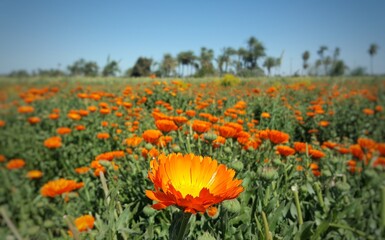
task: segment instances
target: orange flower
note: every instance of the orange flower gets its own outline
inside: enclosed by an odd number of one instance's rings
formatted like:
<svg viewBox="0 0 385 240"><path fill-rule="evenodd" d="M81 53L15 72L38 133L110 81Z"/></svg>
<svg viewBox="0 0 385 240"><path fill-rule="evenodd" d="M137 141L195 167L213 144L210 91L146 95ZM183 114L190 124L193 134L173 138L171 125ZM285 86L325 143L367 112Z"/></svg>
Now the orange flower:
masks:
<svg viewBox="0 0 385 240"><path fill-rule="evenodd" d="M172 119L177 126L181 126L187 122L188 120L186 117L182 116L174 116L176 117L172 117Z"/></svg>
<svg viewBox="0 0 385 240"><path fill-rule="evenodd" d="M46 148L53 149L61 147L62 144L61 139L61 138L57 136L56 136L48 138L44 141L44 145Z"/></svg>
<svg viewBox="0 0 385 240"><path fill-rule="evenodd" d="M317 159L321 158L325 156L325 155L326 154L321 151L313 149L311 149L310 151L309 149L309 154L313 159Z"/></svg>
<svg viewBox="0 0 385 240"><path fill-rule="evenodd" d="M125 155L124 151L110 151L112 152L107 152L100 154L97 156L96 156L95 160L99 161L100 160L112 161L113 159L117 158L121 158L125 156Z"/></svg>
<svg viewBox="0 0 385 240"><path fill-rule="evenodd" d="M37 170L32 170L27 172L27 177L30 179L38 179L42 177L43 175L43 173L41 171Z"/></svg>
<svg viewBox="0 0 385 240"><path fill-rule="evenodd" d="M262 114L261 112L261 117L267 119L271 117L270 114L271 113L264 112Z"/></svg>
<svg viewBox="0 0 385 240"><path fill-rule="evenodd" d="M193 110L189 110L185 111L186 115L190 117L194 117L196 114L197 113Z"/></svg>
<svg viewBox="0 0 385 240"><path fill-rule="evenodd" d="M213 147L216 148L217 148L224 145L226 143L226 139L225 138L221 136L217 136L217 137L212 143Z"/></svg>
<svg viewBox="0 0 385 240"><path fill-rule="evenodd" d="M25 161L22 159L14 159L10 160L6 165L6 168L10 170L15 169L19 169L25 166Z"/></svg>
<svg viewBox="0 0 385 240"><path fill-rule="evenodd" d="M360 146L362 148L367 150L371 150L377 148L377 144L374 140L367 138L358 138L357 142Z"/></svg>
<svg viewBox="0 0 385 240"><path fill-rule="evenodd" d="M51 113L50 115L49 113L49 118L53 120L55 120L59 118L59 114L55 113Z"/></svg>
<svg viewBox="0 0 385 240"><path fill-rule="evenodd" d="M81 115L77 113L73 112L70 113L69 114L68 112L67 117L73 120L80 120L81 119Z"/></svg>
<svg viewBox="0 0 385 240"><path fill-rule="evenodd" d="M150 164L151 169L148 173L149 179L155 184L155 191L146 190L147 197L158 202L152 206L158 210L163 209L171 205L176 205L184 209L185 212L195 213L198 212L204 213L208 208L225 200L236 198L244 190L241 185L242 180L234 179L235 171L231 169L227 169L226 165L220 164L218 165L217 161L207 157L196 156L192 154L183 155L174 153L167 156L162 154L157 160L152 160Z"/></svg>
<svg viewBox="0 0 385 240"><path fill-rule="evenodd" d="M167 133L171 131L175 131L179 128L178 127L172 120L163 119L161 120L156 120L155 123L156 127L161 131L165 133Z"/></svg>
<svg viewBox="0 0 385 240"><path fill-rule="evenodd" d="M90 112L95 112L97 109L97 107L95 106L89 106L88 109Z"/></svg>
<svg viewBox="0 0 385 240"><path fill-rule="evenodd" d="M5 162L6 161L6 157L5 156L0 154L0 162Z"/></svg>
<svg viewBox="0 0 385 240"><path fill-rule="evenodd" d="M7 123L3 120L0 120L0 127L4 127L6 124Z"/></svg>
<svg viewBox="0 0 385 240"><path fill-rule="evenodd" d="M92 229L94 226L94 222L95 220L93 216L89 215L85 215L80 217L79 217L75 219L75 225L80 232L87 231L85 230Z"/></svg>
<svg viewBox="0 0 385 240"><path fill-rule="evenodd" d="M303 171L304 170L303 166L299 165L297 165L296 168L297 171Z"/></svg>
<svg viewBox="0 0 385 240"><path fill-rule="evenodd" d="M83 174L87 173L90 169L89 167L85 166L83 167L75 168L75 172L79 174Z"/></svg>
<svg viewBox="0 0 385 240"><path fill-rule="evenodd" d="M279 144L284 143L288 141L290 136L286 133L276 130L270 130L268 133L268 137L271 142L275 144Z"/></svg>
<svg viewBox="0 0 385 240"><path fill-rule="evenodd" d="M153 144L157 142L160 137L161 135L162 137L162 132L158 130L148 130L144 131L144 132L142 136L144 140L148 143L152 143Z"/></svg>
<svg viewBox="0 0 385 240"><path fill-rule="evenodd" d="M385 156L385 143L379 143L377 146L377 148L381 156Z"/></svg>
<svg viewBox="0 0 385 240"><path fill-rule="evenodd" d="M207 209L206 211L209 216L213 218L214 217L215 217L218 212L218 208L214 206L212 206L208 208Z"/></svg>
<svg viewBox="0 0 385 240"><path fill-rule="evenodd" d="M327 141L325 142L323 142L322 147L325 147L330 149L334 149L338 144L333 142Z"/></svg>
<svg viewBox="0 0 385 240"><path fill-rule="evenodd" d="M295 154L295 150L292 148L287 146L281 145L280 145L276 147L276 149L281 156L285 156L285 157Z"/></svg>
<svg viewBox="0 0 385 240"><path fill-rule="evenodd" d="M104 108L100 109L99 113L100 111L100 114L106 115L110 113L112 111L108 108Z"/></svg>
<svg viewBox="0 0 385 240"><path fill-rule="evenodd" d="M209 131L211 127L211 123L209 122L198 120L194 120L192 127L192 129L196 132L200 134L205 132Z"/></svg>
<svg viewBox="0 0 385 240"><path fill-rule="evenodd" d="M56 130L58 134L63 135L71 133L71 129L66 127L59 127L61 128L57 128L57 130Z"/></svg>
<svg viewBox="0 0 385 240"><path fill-rule="evenodd" d="M103 132L99 133L97 135L98 140L99 139L108 139L110 137L109 133Z"/></svg>
<svg viewBox="0 0 385 240"><path fill-rule="evenodd" d="M23 114L26 113L32 113L34 111L34 107L30 106L21 106L18 108L18 112Z"/></svg>
<svg viewBox="0 0 385 240"><path fill-rule="evenodd" d="M106 121L102 121L101 124L101 126L106 127L110 124Z"/></svg>
<svg viewBox="0 0 385 240"><path fill-rule="evenodd" d="M227 126L222 126L219 128L219 132L220 136L224 137L225 138L234 138L236 136L237 132L238 131L234 128Z"/></svg>
<svg viewBox="0 0 385 240"><path fill-rule="evenodd" d="M85 130L87 128L83 125L78 125L74 127L76 128L75 129L79 131Z"/></svg>
<svg viewBox="0 0 385 240"><path fill-rule="evenodd" d="M374 110L367 108L363 109L362 112L366 115L373 115L374 114Z"/></svg>
<svg viewBox="0 0 385 240"><path fill-rule="evenodd" d="M28 120L29 123L32 124L36 124L40 122L42 120L38 117L29 117Z"/></svg>
<svg viewBox="0 0 385 240"><path fill-rule="evenodd" d="M137 136L133 136L133 137L125 139L126 144L130 147L136 147L141 143L143 139L142 138Z"/></svg>
<svg viewBox="0 0 385 240"><path fill-rule="evenodd" d="M326 127L329 126L330 123L327 121L320 121L318 125L322 127Z"/></svg>
<svg viewBox="0 0 385 240"><path fill-rule="evenodd" d="M294 142L294 148L296 152L302 153L306 153L306 145L307 145L308 151L312 149L312 146L309 144L303 143L305 142Z"/></svg>
<svg viewBox="0 0 385 240"><path fill-rule="evenodd" d="M77 183L77 182L73 180L69 180L61 178L62 179L52 180L42 186L41 191L41 195L46 197L50 197L52 198L56 196L76 190L84 186L84 183L81 182Z"/></svg>

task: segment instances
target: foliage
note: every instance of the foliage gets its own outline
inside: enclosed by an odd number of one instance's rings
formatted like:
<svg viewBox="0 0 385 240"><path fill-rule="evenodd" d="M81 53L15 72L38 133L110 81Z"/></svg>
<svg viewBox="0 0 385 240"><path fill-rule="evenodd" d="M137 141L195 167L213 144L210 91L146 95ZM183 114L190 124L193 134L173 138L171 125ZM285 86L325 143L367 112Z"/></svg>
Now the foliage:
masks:
<svg viewBox="0 0 385 240"><path fill-rule="evenodd" d="M92 78L82 82L76 79L42 79L32 82L14 79L1 79L0 138L0 236L11 239L19 235L24 239L71 239L68 230L72 232L74 239L168 239L181 214L180 209L172 206L159 211L150 207L155 203L145 196L145 190L156 190L148 177L151 160L158 159L159 154L186 153L210 157L234 170L235 178L241 179L244 190L238 198L224 201L212 211L195 214L190 217L187 239L382 239L385 233L385 163L384 80L350 78L316 79L306 78L264 79L242 79L242 83L229 86L211 83L206 79L197 79L192 82L179 80L164 81L144 79L113 79L108 83ZM41 188L59 178L69 179L73 187L55 190L56 197L42 196ZM95 220L94 225L77 226L78 218L91 215ZM222 81L232 83L240 82L235 76L225 74ZM165 123L174 122L169 132L159 121ZM30 170L39 170L43 175L32 174Z"/></svg>

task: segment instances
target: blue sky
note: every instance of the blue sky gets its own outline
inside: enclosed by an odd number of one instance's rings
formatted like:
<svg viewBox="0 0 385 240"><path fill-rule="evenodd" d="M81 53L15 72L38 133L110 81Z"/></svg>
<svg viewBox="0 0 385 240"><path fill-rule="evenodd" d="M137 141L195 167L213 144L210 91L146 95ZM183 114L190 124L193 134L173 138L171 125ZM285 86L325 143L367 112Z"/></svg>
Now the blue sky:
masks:
<svg viewBox="0 0 385 240"><path fill-rule="evenodd" d="M301 54L306 50L310 51L310 64L318 58L317 51L321 45L326 45L330 50L326 53L331 55L335 47L342 49L340 56L350 68L363 66L370 72L368 48L371 43L376 43L380 48L374 59L374 73L385 73L385 1L381 0L289 0L282 0L206 1L198 0L192 1L160 0L129 1L69 0L65 1L53 0L1 0L0 5L0 73L6 73L18 69L30 70L56 68L66 69L67 66L80 58L95 61L101 66L105 64L109 55L111 59L120 60L120 69L125 70L133 65L139 56L150 57L157 61L161 61L163 54L168 53L175 55L181 51L192 50L197 54L202 46L213 49L216 56L223 47L245 47L247 38L254 36L264 44L267 55L277 57L284 51L281 69L281 74L290 74L302 68Z"/></svg>

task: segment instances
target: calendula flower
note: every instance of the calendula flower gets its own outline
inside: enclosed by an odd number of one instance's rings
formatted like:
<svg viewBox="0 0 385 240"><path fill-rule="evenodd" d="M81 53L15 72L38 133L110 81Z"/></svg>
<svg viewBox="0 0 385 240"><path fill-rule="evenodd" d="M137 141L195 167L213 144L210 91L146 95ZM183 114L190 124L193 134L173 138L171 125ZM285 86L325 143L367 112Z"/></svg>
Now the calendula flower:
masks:
<svg viewBox="0 0 385 240"><path fill-rule="evenodd" d="M79 232L84 232L93 229L95 220L93 216L91 215L84 215L75 219L75 223L74 221L76 227ZM71 236L74 234L70 231L68 231L69 235Z"/></svg>
<svg viewBox="0 0 385 240"><path fill-rule="evenodd" d="M227 126L222 126L220 127L219 128L219 132L220 136L224 137L225 138L234 138L237 134L237 130L235 128Z"/></svg>
<svg viewBox="0 0 385 240"><path fill-rule="evenodd" d="M23 114L28 113L32 113L34 111L34 107L30 106L21 106L18 108L18 112Z"/></svg>
<svg viewBox="0 0 385 240"><path fill-rule="evenodd" d="M76 168L74 169L76 173L80 174L84 174L88 172L90 169L89 167L85 166L83 167Z"/></svg>
<svg viewBox="0 0 385 240"><path fill-rule="evenodd" d="M308 151L313 148L312 147L310 144L307 144L303 142L294 142L294 148L296 152L302 153L306 153L306 145L308 150Z"/></svg>
<svg viewBox="0 0 385 240"><path fill-rule="evenodd" d="M68 193L78 189L84 186L84 183L80 182L79 183L73 180L70 180L62 178L60 179L50 181L43 186L40 191L42 196L49 197L53 198L64 193Z"/></svg>
<svg viewBox="0 0 385 240"><path fill-rule="evenodd" d="M29 123L33 125L34 124L36 124L40 122L42 120L38 117L29 117L28 120Z"/></svg>
<svg viewBox="0 0 385 240"><path fill-rule="evenodd" d="M157 160L152 160L150 164L151 168L148 174L149 179L154 183L156 191L146 190L146 196L153 200L158 201L152 207L158 210L171 205L175 205L181 208L186 212L194 213L199 212L204 213L208 208L225 200L236 198L243 191L243 187L241 186L242 180L234 179L235 171L230 169L214 160L209 157L196 156L192 154L183 155L174 153L167 156L163 154L159 156Z"/></svg>
<svg viewBox="0 0 385 240"><path fill-rule="evenodd" d="M311 149L310 151L309 149L309 155L314 159L319 159L325 156L325 155L326 154L321 151L315 149Z"/></svg>
<svg viewBox="0 0 385 240"><path fill-rule="evenodd" d="M153 130L152 129L144 131L143 135L142 136L144 140L148 143L152 143L153 144L157 142L160 137L161 136L163 135L161 131L157 130Z"/></svg>
<svg viewBox="0 0 385 240"><path fill-rule="evenodd" d="M80 120L81 119L81 115L75 112L71 112L67 114L67 117L73 120Z"/></svg>
<svg viewBox="0 0 385 240"><path fill-rule="evenodd" d="M109 133L101 132L102 133L98 133L97 136L98 139L108 139L110 137Z"/></svg>
<svg viewBox="0 0 385 240"><path fill-rule="evenodd" d="M95 220L93 216L89 215L85 215L80 217L79 217L75 219L75 224L76 228L80 231L79 232L87 231L85 230L92 229L94 226L94 222Z"/></svg>
<svg viewBox="0 0 385 240"><path fill-rule="evenodd" d="M53 149L61 147L62 144L61 139L61 138L57 136L56 136L48 138L44 141L44 145L46 148Z"/></svg>
<svg viewBox="0 0 385 240"><path fill-rule="evenodd" d="M166 119L161 119L163 120L156 120L155 123L156 127L161 131L165 133L167 133L171 131L175 131L179 128L178 127L174 122L174 121Z"/></svg>
<svg viewBox="0 0 385 240"><path fill-rule="evenodd" d="M263 112L262 114L261 112L261 117L267 119L271 117L269 113L265 112Z"/></svg>
<svg viewBox="0 0 385 240"><path fill-rule="evenodd" d="M209 122L198 120L194 120L192 127L193 130L199 134L206 132L208 132L210 129L212 124Z"/></svg>
<svg viewBox="0 0 385 240"><path fill-rule="evenodd" d="M281 156L285 156L285 157L295 154L295 150L292 148L287 146L281 145L280 145L276 147L276 149Z"/></svg>
<svg viewBox="0 0 385 240"><path fill-rule="evenodd" d="M22 159L14 159L10 160L6 165L6 168L10 170L17 169L19 169L25 166L25 161Z"/></svg>
<svg viewBox="0 0 385 240"><path fill-rule="evenodd" d="M27 172L27 177L30 179L38 179L42 177L43 175L43 173L41 171L37 170L32 170Z"/></svg>
<svg viewBox="0 0 385 240"><path fill-rule="evenodd" d="M279 144L284 143L288 141L290 136L289 135L289 134L276 130L270 130L268 133L268 137L271 142L275 144Z"/></svg>
<svg viewBox="0 0 385 240"><path fill-rule="evenodd" d="M57 133L61 135L65 135L71 133L72 130L70 128L64 127L60 127L58 128L57 129Z"/></svg>

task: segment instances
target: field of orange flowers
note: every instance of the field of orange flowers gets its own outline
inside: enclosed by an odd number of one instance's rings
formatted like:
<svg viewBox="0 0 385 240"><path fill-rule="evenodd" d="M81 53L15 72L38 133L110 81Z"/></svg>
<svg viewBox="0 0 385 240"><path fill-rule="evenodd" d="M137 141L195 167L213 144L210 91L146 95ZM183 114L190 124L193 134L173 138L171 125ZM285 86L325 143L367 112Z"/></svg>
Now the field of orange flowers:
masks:
<svg viewBox="0 0 385 240"><path fill-rule="evenodd" d="M245 79L229 84L222 79L212 80L197 79L183 80L141 79L81 80L71 79L35 81L0 79L0 238L9 239L262 239L382 239L385 235L385 99L385 79L288 79Z"/></svg>

